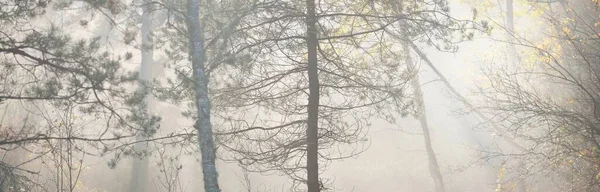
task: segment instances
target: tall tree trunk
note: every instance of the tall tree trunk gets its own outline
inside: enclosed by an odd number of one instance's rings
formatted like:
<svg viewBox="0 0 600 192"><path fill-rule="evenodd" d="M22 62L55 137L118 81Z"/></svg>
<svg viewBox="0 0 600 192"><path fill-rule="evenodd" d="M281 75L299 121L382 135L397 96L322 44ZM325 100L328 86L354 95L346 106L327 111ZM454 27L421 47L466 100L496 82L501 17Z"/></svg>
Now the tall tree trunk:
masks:
<svg viewBox="0 0 600 192"><path fill-rule="evenodd" d="M406 53L406 61L407 67L409 71L414 71L415 73L414 77L411 80L411 84L413 88L415 96L416 101L417 109L420 113L418 113L418 119L419 119L424 138L425 145L428 157L428 166L430 174L434 182L435 186L436 192L445 192L445 189L443 180L436 155L432 146L432 142L427 122L427 115L424 103L423 95L420 84L419 79L418 71L416 71L410 52L409 40L405 32L403 30L403 37L407 39L401 44Z"/></svg>
<svg viewBox="0 0 600 192"><path fill-rule="evenodd" d="M204 68L205 57L204 42L204 19L200 21L199 12L200 5L199 0L187 0L187 23L190 48L190 52L193 68L193 77L195 84L195 103L197 110L197 118L195 123L195 127L198 131L198 140L202 158L201 159L203 176L204 178L204 186L205 192L221 192L218 183L218 175L215 160L215 150L212 127L210 120L210 101L208 96L207 79Z"/></svg>
<svg viewBox="0 0 600 192"><path fill-rule="evenodd" d="M507 62L508 62L510 66L515 67L517 64L516 53L516 49L514 43L514 26L513 5L513 0L506 0L506 27L508 34L507 38L508 46L508 51Z"/></svg>
<svg viewBox="0 0 600 192"><path fill-rule="evenodd" d="M150 35L152 22L152 5L146 0L144 0L142 7L141 30L140 28L142 39L141 54L142 56L139 77L140 81L149 81L153 79L152 70L153 66L153 42ZM129 190L131 192L148 192L148 169L149 165L148 158L143 156L139 158L135 157L133 160L131 179ZM137 142L134 147L136 151L148 151L148 144L144 142ZM152 105L152 99L146 96L145 100L147 107ZM136 137L137 141L145 139L143 134L138 134ZM142 84L141 86L146 86Z"/></svg>
<svg viewBox="0 0 600 192"><path fill-rule="evenodd" d="M515 37L514 30L514 17L513 0L506 0L506 26L508 34L507 38L508 46L508 51L507 62L509 67L514 68L518 67L517 56L514 38ZM517 191L522 192L526 192L526 180L524 176L519 176L517 187ZM519 164L519 170L525 170L524 163Z"/></svg>
<svg viewBox="0 0 600 192"><path fill-rule="evenodd" d="M317 36L316 23L317 19L315 13L315 0L306 0L307 12L306 18L307 30L307 36L308 66L309 91L308 112L308 118L306 134L307 134L307 178L308 192L320 192L318 162L318 118L319 96L319 82L318 77L317 54L318 41Z"/></svg>
<svg viewBox="0 0 600 192"><path fill-rule="evenodd" d="M472 104L461 94L455 89L445 77L433 64L428 58L413 42L409 42L410 47L416 52L419 56L436 74L447 88L453 94L468 108L474 112L479 119L483 122L489 123L495 131L500 132L502 128L498 124L494 123L490 118L485 115L476 107ZM526 151L526 148L517 143L510 138L504 136L500 137L507 143L521 151Z"/></svg>

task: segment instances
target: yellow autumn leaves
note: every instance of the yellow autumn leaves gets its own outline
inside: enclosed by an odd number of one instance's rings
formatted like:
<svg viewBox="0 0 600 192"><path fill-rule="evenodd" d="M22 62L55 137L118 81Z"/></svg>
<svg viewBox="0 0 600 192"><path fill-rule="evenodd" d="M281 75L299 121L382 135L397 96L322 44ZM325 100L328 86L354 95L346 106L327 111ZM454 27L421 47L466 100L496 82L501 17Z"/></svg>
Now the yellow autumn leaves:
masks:
<svg viewBox="0 0 600 192"><path fill-rule="evenodd" d="M531 69L537 68L535 67L540 64L549 64L553 62L561 56L563 50L561 44L554 38L548 37L544 37L540 42L534 43L534 49L526 49L523 53L522 57L524 62L523 63L524 67Z"/></svg>

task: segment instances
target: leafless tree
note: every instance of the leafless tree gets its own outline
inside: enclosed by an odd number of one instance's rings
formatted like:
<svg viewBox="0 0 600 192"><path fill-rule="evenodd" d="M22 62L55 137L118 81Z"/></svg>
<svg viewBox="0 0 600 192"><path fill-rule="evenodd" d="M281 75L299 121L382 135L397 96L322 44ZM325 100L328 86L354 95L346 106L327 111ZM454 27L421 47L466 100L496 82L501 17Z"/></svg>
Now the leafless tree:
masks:
<svg viewBox="0 0 600 192"><path fill-rule="evenodd" d="M598 102L600 90L598 84L600 53L598 49L598 9L594 9L594 3L589 1L560 1L551 5L542 18L550 29L542 35L543 44L539 40L517 36L514 41L517 47L534 59L528 63L515 67L499 67L485 70L487 77L486 85L480 85L477 92L481 97L479 108L492 117L492 122L502 125L502 131L496 134L510 137L526 148L519 151L498 149L484 154L489 158L500 158L505 159L507 170L517 172L516 177L532 179L526 184L533 188L546 191L595 191L600 189L598 183L599 176L598 161Z"/></svg>

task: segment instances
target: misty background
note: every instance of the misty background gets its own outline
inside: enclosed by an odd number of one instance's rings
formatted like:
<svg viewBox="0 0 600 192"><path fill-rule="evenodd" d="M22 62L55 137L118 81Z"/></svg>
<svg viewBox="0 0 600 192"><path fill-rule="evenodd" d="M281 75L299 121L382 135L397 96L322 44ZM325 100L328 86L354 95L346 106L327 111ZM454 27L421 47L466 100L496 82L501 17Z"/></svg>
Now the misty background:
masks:
<svg viewBox="0 0 600 192"><path fill-rule="evenodd" d="M211 104L211 132L214 136L218 188L222 191L312 191L304 154L308 141L304 136L309 96L309 77L293 70L305 61L310 69L310 53L305 53L305 15L297 16L294 11L307 11L305 2L257 0L200 1L199 5L205 49L194 53L189 1L113 0L0 0L0 78L3 85L0 89L0 191L207 191L202 151L197 131L205 129L199 117L202 89L198 79L203 79ZM498 1L458 0L438 1L333 1L316 1L318 38L348 33L338 41L318 39L318 70L348 75L345 79L321 73L321 103L351 110L320 107L318 128L330 126L339 139L320 129L318 168L319 191L595 191L600 189L597 100L598 94L600 14L596 0L543 1L515 0ZM370 23L390 22L390 28L360 36L351 33L376 27ZM355 108L364 98L382 97L386 101ZM195 53L202 54L205 78L199 78ZM347 82L363 73L370 79L356 85ZM360 70L349 72L334 67L338 60L351 70L360 65ZM387 50L366 48L379 42L389 43ZM367 88L330 93L347 85ZM346 17L364 18L365 25L356 25ZM285 73L294 74L274 81L272 74ZM426 118L428 134L424 134L420 118ZM385 14L394 14L400 20L388 21ZM349 54L334 59L336 49ZM432 156L440 169L432 169ZM276 44L260 38L278 39ZM390 88L386 82L402 84ZM336 61L325 60L327 53ZM408 37L397 38L393 33Z"/></svg>

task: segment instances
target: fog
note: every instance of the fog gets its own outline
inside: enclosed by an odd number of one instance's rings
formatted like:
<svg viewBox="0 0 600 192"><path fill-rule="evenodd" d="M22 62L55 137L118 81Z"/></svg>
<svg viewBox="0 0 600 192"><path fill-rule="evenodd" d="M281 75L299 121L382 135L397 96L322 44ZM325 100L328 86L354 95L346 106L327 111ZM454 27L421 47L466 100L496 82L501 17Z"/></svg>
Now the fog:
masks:
<svg viewBox="0 0 600 192"><path fill-rule="evenodd" d="M327 191L354 192L389 191L445 192L526 191L600 191L599 116L598 112L600 60L599 40L600 18L597 1L479 1L475 0L421 1L253 1L135 0L130 2L111 0L59 1L33 0L0 0L0 160L0 191L49 191L182 192L219 190L225 192ZM190 5L198 5L200 18L196 27ZM426 118L428 133L424 133L420 118ZM318 104L308 102L316 89ZM216 174L206 170L212 166L211 159L216 162ZM312 141L317 141L317 148L311 152ZM416 92L415 79L423 93ZM311 53L312 39L315 43L315 53Z"/></svg>

